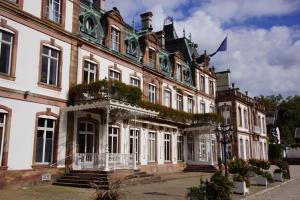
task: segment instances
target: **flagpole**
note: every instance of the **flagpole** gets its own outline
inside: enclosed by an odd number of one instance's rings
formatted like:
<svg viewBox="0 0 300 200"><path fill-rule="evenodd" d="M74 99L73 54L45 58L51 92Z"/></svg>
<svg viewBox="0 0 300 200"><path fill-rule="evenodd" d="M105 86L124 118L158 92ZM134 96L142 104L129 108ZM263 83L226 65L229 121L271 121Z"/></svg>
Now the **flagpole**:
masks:
<svg viewBox="0 0 300 200"><path fill-rule="evenodd" d="M231 69L229 57L229 41L228 32L226 38L227 36L227 60L228 68L231 72Z"/></svg>

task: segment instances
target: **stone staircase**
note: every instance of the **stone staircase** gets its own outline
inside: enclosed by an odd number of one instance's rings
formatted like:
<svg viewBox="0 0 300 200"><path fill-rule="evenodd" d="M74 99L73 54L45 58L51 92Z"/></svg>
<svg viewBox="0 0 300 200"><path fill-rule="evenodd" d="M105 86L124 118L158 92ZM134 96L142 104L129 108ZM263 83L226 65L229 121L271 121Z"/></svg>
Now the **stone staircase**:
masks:
<svg viewBox="0 0 300 200"><path fill-rule="evenodd" d="M93 183L97 185L100 189L108 189L110 184L109 181L109 177L111 176L111 172L98 171L82 170L72 170L56 180L53 184L53 185L64 186L74 187L85 188L92 188L91 183Z"/></svg>
<svg viewBox="0 0 300 200"><path fill-rule="evenodd" d="M214 172L218 171L216 167L213 165L187 165L187 166L184 170L184 172L199 172L212 173L216 173Z"/></svg>

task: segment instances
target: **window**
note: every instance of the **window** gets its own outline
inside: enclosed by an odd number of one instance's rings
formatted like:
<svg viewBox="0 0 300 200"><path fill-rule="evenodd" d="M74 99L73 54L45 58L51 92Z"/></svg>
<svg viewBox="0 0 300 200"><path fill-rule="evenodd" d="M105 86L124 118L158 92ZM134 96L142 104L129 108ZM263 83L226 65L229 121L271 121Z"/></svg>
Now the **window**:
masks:
<svg viewBox="0 0 300 200"><path fill-rule="evenodd" d="M266 118L262 117L262 133L265 133L265 119Z"/></svg>
<svg viewBox="0 0 300 200"><path fill-rule="evenodd" d="M188 113L193 113L193 99L190 95L188 98L187 106L188 110Z"/></svg>
<svg viewBox="0 0 300 200"><path fill-rule="evenodd" d="M95 124L91 122L83 121L82 120L79 124L79 153L94 153L95 151Z"/></svg>
<svg viewBox="0 0 300 200"><path fill-rule="evenodd" d="M243 159L244 159L244 143L243 139L240 139L240 158Z"/></svg>
<svg viewBox="0 0 300 200"><path fill-rule="evenodd" d="M206 141L202 139L200 141L200 156L202 161L206 160Z"/></svg>
<svg viewBox="0 0 300 200"><path fill-rule="evenodd" d="M183 136L177 136L177 160L179 161L183 161Z"/></svg>
<svg viewBox="0 0 300 200"><path fill-rule="evenodd" d="M155 162L156 158L156 136L154 132L149 132L148 137L148 161L151 162Z"/></svg>
<svg viewBox="0 0 300 200"><path fill-rule="evenodd" d="M208 112L213 113L215 112L214 106L210 106L210 111Z"/></svg>
<svg viewBox="0 0 300 200"><path fill-rule="evenodd" d="M149 101L152 103L156 103L156 86L152 84L149 84Z"/></svg>
<svg viewBox="0 0 300 200"><path fill-rule="evenodd" d="M149 66L153 68L157 67L156 66L156 53L154 49L150 48L149 49Z"/></svg>
<svg viewBox="0 0 300 200"><path fill-rule="evenodd" d="M223 106L221 110L222 115L224 119L224 124L227 125L231 123L230 120L230 107L228 106Z"/></svg>
<svg viewBox="0 0 300 200"><path fill-rule="evenodd" d="M204 92L205 92L205 77L201 75L200 78L200 90Z"/></svg>
<svg viewBox="0 0 300 200"><path fill-rule="evenodd" d="M121 73L118 71L114 70L110 69L112 70L109 70L109 76L110 80L114 80L119 81L121 80Z"/></svg>
<svg viewBox="0 0 300 200"><path fill-rule="evenodd" d="M57 50L53 48L51 48L47 46L43 46L42 55L42 61L41 76L40 81L43 83L54 86L58 86L58 80L59 66L59 62L60 52Z"/></svg>
<svg viewBox="0 0 300 200"><path fill-rule="evenodd" d="M37 136L36 145L36 160L35 158L36 163L51 163L53 159L53 150L54 140L55 124L55 120L46 118L38 118Z"/></svg>
<svg viewBox="0 0 300 200"><path fill-rule="evenodd" d="M119 52L120 46L120 31L115 28L112 27L111 30L111 46L112 50Z"/></svg>
<svg viewBox="0 0 300 200"><path fill-rule="evenodd" d="M214 96L214 82L213 81L209 81L209 94L213 96Z"/></svg>
<svg viewBox="0 0 300 200"><path fill-rule="evenodd" d="M109 153L118 153L119 149L118 151L119 143L119 128L115 127L109 127L109 136L108 141Z"/></svg>
<svg viewBox="0 0 300 200"><path fill-rule="evenodd" d="M5 138L6 122L6 113L4 113L0 112L0 166L2 165L2 161L4 149Z"/></svg>
<svg viewBox="0 0 300 200"><path fill-rule="evenodd" d="M171 135L169 134L164 134L164 160L166 161L170 161L171 159Z"/></svg>
<svg viewBox="0 0 300 200"><path fill-rule="evenodd" d="M182 81L182 74L181 70L182 66L179 64L177 64L176 71L176 76L177 80Z"/></svg>
<svg viewBox="0 0 300 200"><path fill-rule="evenodd" d="M61 0L47 0L46 7L46 14L47 18L48 18L53 21L57 23L60 23L61 17Z"/></svg>
<svg viewBox="0 0 300 200"><path fill-rule="evenodd" d="M244 128L248 129L248 113L246 109L244 109Z"/></svg>
<svg viewBox="0 0 300 200"><path fill-rule="evenodd" d="M249 159L250 157L250 151L249 142L247 138L245 141L246 155L246 159Z"/></svg>
<svg viewBox="0 0 300 200"><path fill-rule="evenodd" d="M130 80L130 84L133 86L140 87L140 80L139 79L135 77L131 77Z"/></svg>
<svg viewBox="0 0 300 200"><path fill-rule="evenodd" d="M88 83L96 81L97 73L97 64L87 61L84 61L83 76L83 81L84 83Z"/></svg>
<svg viewBox="0 0 300 200"><path fill-rule="evenodd" d="M165 89L164 92L164 105L167 107L171 107L171 91L169 89Z"/></svg>
<svg viewBox="0 0 300 200"><path fill-rule="evenodd" d="M200 103L200 112L201 114L205 113L205 103L203 102L204 103Z"/></svg>
<svg viewBox="0 0 300 200"><path fill-rule="evenodd" d="M238 107L238 111L239 121L239 126L242 127L242 112L241 107Z"/></svg>
<svg viewBox="0 0 300 200"><path fill-rule="evenodd" d="M177 94L177 110L183 111L183 96L181 94Z"/></svg>
<svg viewBox="0 0 300 200"><path fill-rule="evenodd" d="M133 129L131 129L130 132L130 143L129 152L131 155L134 151L135 148L135 157L136 161L138 161L138 156L139 144L138 140L139 142L139 130ZM135 144L134 143L134 138L135 140ZM135 146L134 148L134 144Z"/></svg>
<svg viewBox="0 0 300 200"><path fill-rule="evenodd" d="M13 39L14 35L11 33L4 31L0 29L0 73L6 74L7 75L11 75L12 56L13 44Z"/></svg>

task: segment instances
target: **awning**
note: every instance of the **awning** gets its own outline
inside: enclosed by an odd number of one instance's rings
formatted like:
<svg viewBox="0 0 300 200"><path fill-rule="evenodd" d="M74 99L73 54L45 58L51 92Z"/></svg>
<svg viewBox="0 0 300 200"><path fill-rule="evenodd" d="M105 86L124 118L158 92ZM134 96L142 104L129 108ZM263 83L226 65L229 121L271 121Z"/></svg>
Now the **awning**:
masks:
<svg viewBox="0 0 300 200"><path fill-rule="evenodd" d="M83 103L71 106L66 107L61 109L62 112L66 112L83 111L94 109L109 109L110 111L117 110L118 110L136 117L157 117L159 113L154 111L145 109L141 107L135 106L131 104L112 99L108 99L106 100L96 101Z"/></svg>

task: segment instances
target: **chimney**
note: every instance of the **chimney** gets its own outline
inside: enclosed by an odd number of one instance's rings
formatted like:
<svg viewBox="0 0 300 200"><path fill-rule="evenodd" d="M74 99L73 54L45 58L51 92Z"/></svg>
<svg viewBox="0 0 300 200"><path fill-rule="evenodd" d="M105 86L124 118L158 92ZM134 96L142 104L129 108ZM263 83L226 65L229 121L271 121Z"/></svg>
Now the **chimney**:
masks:
<svg viewBox="0 0 300 200"><path fill-rule="evenodd" d="M101 9L104 10L105 2L105 0L99 0L100 2L99 1L100 11Z"/></svg>
<svg viewBox="0 0 300 200"><path fill-rule="evenodd" d="M152 12L147 12L145 13L144 13L140 15L141 17L142 26L142 30L147 30L152 31L152 16L153 16Z"/></svg>

